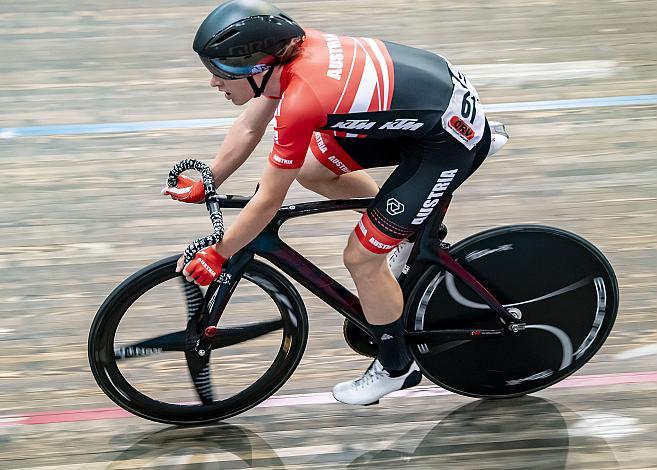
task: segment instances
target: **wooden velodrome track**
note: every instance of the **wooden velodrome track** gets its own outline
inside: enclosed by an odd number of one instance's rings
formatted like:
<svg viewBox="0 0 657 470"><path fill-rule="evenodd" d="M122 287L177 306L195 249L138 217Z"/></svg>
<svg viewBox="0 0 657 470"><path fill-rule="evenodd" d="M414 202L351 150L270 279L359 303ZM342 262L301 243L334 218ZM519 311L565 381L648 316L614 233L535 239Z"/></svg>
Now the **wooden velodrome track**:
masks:
<svg viewBox="0 0 657 470"><path fill-rule="evenodd" d="M610 259L619 277L622 298L618 320L607 343L588 365L564 384L529 397L506 401L478 401L424 387L416 396L390 398L371 408L341 406L326 397L333 384L359 374L369 362L350 351L341 337L341 317L303 290L311 320L311 336L305 359L274 401L216 426L181 430L128 416L116 409L94 384L86 359L86 337L94 312L114 286L141 266L178 251L209 227L202 207L182 206L158 195L171 163L190 155L209 160L227 130L227 125L205 127L193 119L233 118L240 111L208 87L208 75L190 48L197 25L216 4L206 1L58 1L4 0L0 6L0 156L2 179L0 190L0 468L94 469L109 468L491 468L648 469L657 467L657 300L657 51L656 1L460 1L286 1L278 4L305 26L341 34L373 36L439 51L464 70L477 87L490 117L507 123L512 140L458 191L447 219L452 242L482 229L512 223L541 223L571 230L594 242ZM347 286L351 286L340 253L357 215L343 212L289 224L285 239ZM257 181L270 144L270 135L222 191L248 195ZM313 195L294 185L289 201L313 199ZM256 362L267 344L243 351ZM371 173L382 182L391 169L378 169ZM257 298L247 310L258 311Z"/></svg>

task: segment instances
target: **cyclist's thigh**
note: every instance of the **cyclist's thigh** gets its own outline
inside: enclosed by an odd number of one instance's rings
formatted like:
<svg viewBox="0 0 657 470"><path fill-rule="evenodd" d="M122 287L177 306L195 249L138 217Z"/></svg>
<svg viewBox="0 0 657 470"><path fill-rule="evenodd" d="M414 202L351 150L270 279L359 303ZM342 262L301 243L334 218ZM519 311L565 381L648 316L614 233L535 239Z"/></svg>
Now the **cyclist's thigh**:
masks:
<svg viewBox="0 0 657 470"><path fill-rule="evenodd" d="M469 150L450 136L437 140L406 140L399 143L402 161L389 177L355 229L356 234L363 245L371 251L382 253L392 250L397 244L417 231L438 204L441 198L448 196L470 176L478 148Z"/></svg>
<svg viewBox="0 0 657 470"><path fill-rule="evenodd" d="M300 172L297 176L297 180L301 182L308 181L306 182L320 181L337 178L337 174L330 168L325 165L315 157L313 152L309 149Z"/></svg>

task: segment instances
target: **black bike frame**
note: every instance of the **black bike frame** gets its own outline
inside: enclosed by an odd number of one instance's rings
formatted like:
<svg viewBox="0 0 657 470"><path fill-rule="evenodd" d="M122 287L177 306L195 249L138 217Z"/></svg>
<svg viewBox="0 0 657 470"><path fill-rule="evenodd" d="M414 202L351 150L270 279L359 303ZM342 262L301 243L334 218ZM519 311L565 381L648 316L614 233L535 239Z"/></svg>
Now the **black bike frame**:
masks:
<svg viewBox="0 0 657 470"><path fill-rule="evenodd" d="M215 282L206 296L210 315L208 325L216 326L224 309L250 261L257 255L268 260L338 312L371 336L358 297L336 281L280 239L279 232L281 225L289 219L327 212L347 210L363 210L373 202L371 198L311 202L281 207L272 221L255 239L228 261L224 268L224 281L220 284ZM425 269L426 263L438 264L467 285L498 315L505 326L499 329L483 330L470 329L456 330L436 330L406 333L411 343L431 343L436 337L469 338L498 336L511 332L518 332L508 327L512 325L523 327L492 294L449 254L449 245L442 243L447 230L441 225L451 198L446 198L436 209L417 237L420 243L416 243L408 262L412 267L409 273L400 280L406 300L415 281ZM213 196L222 208L243 208L250 198L234 196Z"/></svg>

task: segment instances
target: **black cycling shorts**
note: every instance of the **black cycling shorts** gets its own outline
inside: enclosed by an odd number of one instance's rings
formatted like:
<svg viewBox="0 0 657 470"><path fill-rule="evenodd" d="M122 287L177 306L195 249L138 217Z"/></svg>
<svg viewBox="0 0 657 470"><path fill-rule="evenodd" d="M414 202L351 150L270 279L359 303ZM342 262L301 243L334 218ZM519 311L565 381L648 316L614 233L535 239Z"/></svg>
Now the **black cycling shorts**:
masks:
<svg viewBox="0 0 657 470"><path fill-rule="evenodd" d="M355 229L356 236L366 248L375 253L387 253L403 240L416 232L423 224L442 198L450 196L481 164L487 155L490 145L490 130L487 122L482 140L470 151L446 132L432 138L418 139L329 138L324 133L315 139L314 154L320 153L318 160L339 174L358 169L398 165L384 184ZM329 155L323 162L321 155Z"/></svg>

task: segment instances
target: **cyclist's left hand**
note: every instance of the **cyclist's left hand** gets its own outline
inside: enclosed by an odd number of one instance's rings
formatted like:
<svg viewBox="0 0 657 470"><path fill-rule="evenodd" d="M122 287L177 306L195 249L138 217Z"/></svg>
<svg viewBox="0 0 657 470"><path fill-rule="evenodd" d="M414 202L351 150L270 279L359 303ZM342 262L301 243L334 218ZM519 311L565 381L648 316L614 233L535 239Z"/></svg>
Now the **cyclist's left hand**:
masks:
<svg viewBox="0 0 657 470"><path fill-rule="evenodd" d="M205 199L205 191L203 181L198 180L194 180L184 175L180 175L176 178L178 182L176 187L167 186L161 190L161 195L168 195L175 200L188 203L202 203Z"/></svg>
<svg viewBox="0 0 657 470"><path fill-rule="evenodd" d="M178 261L176 272L182 272L187 281L194 282L201 286L206 286L219 277L222 270L222 266L226 259L217 252L212 245L196 253L195 257L183 268L184 257L181 257Z"/></svg>

